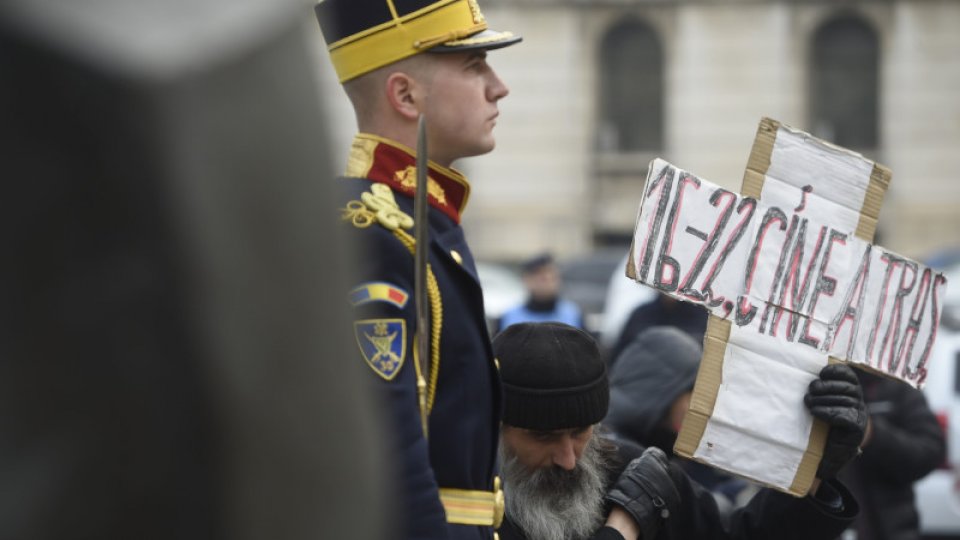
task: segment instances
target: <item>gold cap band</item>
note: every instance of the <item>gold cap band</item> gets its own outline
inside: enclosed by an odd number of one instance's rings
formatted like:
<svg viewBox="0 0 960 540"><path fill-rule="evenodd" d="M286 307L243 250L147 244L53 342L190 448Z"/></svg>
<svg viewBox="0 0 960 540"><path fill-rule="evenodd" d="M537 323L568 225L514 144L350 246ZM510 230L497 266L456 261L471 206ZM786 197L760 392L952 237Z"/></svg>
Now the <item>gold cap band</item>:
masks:
<svg viewBox="0 0 960 540"><path fill-rule="evenodd" d="M458 40L487 29L487 25L474 0L451 0L446 2L437 2L419 10L368 29L331 44L328 48L332 62L341 83L448 41Z"/></svg>

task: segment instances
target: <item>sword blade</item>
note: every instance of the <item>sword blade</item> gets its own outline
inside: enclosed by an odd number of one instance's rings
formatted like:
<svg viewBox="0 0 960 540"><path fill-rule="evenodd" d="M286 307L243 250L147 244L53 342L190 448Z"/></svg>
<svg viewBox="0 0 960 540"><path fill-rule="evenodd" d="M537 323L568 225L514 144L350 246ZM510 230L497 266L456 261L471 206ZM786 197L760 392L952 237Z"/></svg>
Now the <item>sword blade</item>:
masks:
<svg viewBox="0 0 960 540"><path fill-rule="evenodd" d="M428 253L429 243L427 194L428 190L428 178L426 128L424 117L421 113L418 123L416 158L416 189L414 197L414 237L415 241L414 272L415 281L414 290L417 327L416 342L417 361L422 380L418 380L418 390L422 425L425 436L427 432L427 383L430 379L430 341L429 310L427 288Z"/></svg>

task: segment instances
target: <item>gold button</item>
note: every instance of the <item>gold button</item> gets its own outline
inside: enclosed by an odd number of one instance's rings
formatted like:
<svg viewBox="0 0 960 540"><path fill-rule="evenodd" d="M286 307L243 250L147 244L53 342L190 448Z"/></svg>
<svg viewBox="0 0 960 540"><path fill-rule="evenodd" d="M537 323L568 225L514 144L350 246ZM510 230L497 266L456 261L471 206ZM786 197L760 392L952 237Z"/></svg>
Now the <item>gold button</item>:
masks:
<svg viewBox="0 0 960 540"><path fill-rule="evenodd" d="M463 265L463 260L461 254L455 250L451 250L450 253L451 257L459 264Z"/></svg>
<svg viewBox="0 0 960 540"><path fill-rule="evenodd" d="M497 358L494 358L494 362L495 366L498 371L500 370L500 366L499 362Z"/></svg>

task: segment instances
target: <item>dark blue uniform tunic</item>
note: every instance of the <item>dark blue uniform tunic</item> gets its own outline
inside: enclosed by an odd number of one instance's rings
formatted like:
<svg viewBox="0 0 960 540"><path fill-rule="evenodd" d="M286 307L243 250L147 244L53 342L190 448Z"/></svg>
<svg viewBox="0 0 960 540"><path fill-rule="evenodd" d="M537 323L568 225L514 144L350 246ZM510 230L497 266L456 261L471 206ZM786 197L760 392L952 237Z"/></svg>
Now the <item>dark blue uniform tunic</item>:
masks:
<svg viewBox="0 0 960 540"><path fill-rule="evenodd" d="M439 363L434 366L436 381L429 417L429 438L424 438L418 403L413 348L417 332L414 295L414 260L410 245L390 227L371 217L373 206L363 204L364 197L381 194L387 185L400 212L413 217L414 155L409 149L377 137L361 134L355 138L345 178L340 178L348 242L356 248L359 264L351 296L355 318L354 327L360 355L356 361L368 363L382 398L383 415L392 428L394 465L400 474L402 500L398 506L407 538L491 539L494 530L489 526L448 524L437 488L491 491L496 473L496 450L501 404L498 378L484 318L483 299L474 261L458 221L469 194L469 186L460 173L431 163L429 174L429 265L435 277L441 303L437 312L440 316ZM400 227L410 240L414 230Z"/></svg>

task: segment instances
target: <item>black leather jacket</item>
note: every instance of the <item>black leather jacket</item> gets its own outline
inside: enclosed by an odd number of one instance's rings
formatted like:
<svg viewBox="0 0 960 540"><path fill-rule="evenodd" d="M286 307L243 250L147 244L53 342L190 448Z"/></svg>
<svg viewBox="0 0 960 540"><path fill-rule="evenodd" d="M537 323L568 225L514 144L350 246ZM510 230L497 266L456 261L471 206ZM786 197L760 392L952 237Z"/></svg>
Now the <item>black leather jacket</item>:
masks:
<svg viewBox="0 0 960 540"><path fill-rule="evenodd" d="M914 501L913 483L925 476L943 462L946 449L942 430L921 392L901 382L857 371L871 418L872 432L870 439L864 447L862 455L839 474L849 486L861 504L862 512L856 523L859 540L915 540L920 538L918 513Z"/></svg>

